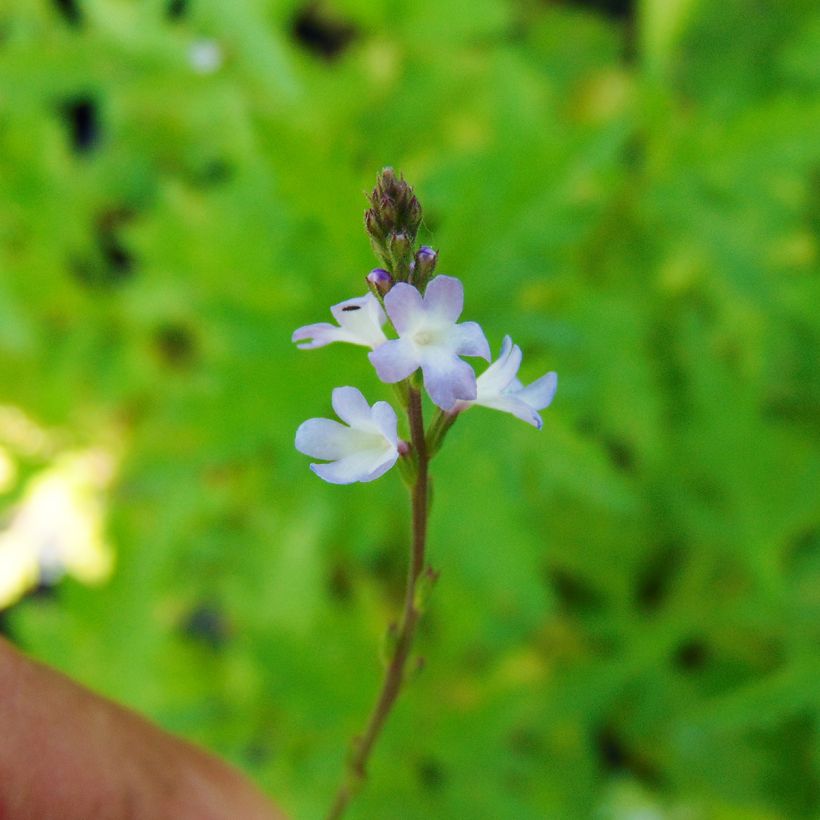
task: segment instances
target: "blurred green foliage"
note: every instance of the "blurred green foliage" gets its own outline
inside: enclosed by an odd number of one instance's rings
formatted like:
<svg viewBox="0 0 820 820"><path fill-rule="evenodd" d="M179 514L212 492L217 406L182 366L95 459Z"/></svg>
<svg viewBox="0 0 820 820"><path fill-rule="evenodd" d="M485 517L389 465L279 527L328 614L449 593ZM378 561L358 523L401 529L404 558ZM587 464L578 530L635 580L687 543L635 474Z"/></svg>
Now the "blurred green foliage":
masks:
<svg viewBox="0 0 820 820"><path fill-rule="evenodd" d="M820 271L818 260L820 185L820 15L814 0L649 0L613 3L486 0L466 2L339 0L309 7L291 0L5 0L0 8L0 397L80 446L119 436L124 465L110 500L109 536L118 554L115 574L102 589L66 580L49 596L31 596L5 614L6 629L29 651L241 765L297 818L320 817L336 785L349 739L363 724L379 682L378 644L401 599L408 524L404 490L394 472L372 485L333 487L319 483L291 442L302 419L327 414L332 386L357 384L371 400L388 397L360 349L342 346L301 354L288 341L295 326L328 319L328 305L365 291L362 278L373 263L361 223L365 192L383 164L401 168L425 204L427 240L442 250L439 270L465 280L468 318L481 321L495 351L506 331L525 349L524 379L557 369L561 387L540 434L510 417L477 408L458 423L436 464L430 560L442 572L419 642L427 665L402 698L372 763L370 781L349 815L356 818L635 818L809 818L820 813L820 507Z"/></svg>

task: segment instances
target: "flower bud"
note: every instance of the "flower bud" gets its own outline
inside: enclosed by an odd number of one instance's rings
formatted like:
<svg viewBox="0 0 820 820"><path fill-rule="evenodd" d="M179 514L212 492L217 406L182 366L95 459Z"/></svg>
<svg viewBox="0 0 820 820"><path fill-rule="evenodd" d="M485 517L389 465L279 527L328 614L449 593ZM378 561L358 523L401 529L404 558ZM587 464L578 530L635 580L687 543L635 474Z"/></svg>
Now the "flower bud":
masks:
<svg viewBox="0 0 820 820"><path fill-rule="evenodd" d="M389 241L389 247L394 260L399 260L409 255L411 251L411 241L408 235L403 232L391 234Z"/></svg>
<svg viewBox="0 0 820 820"><path fill-rule="evenodd" d="M373 241L381 246L390 234L406 234L412 247L422 219L422 208L411 188L402 177L397 177L392 168L384 168L378 177L376 186L368 197L371 207L365 216L366 228Z"/></svg>
<svg viewBox="0 0 820 820"><path fill-rule="evenodd" d="M437 263L437 252L429 246L424 245L419 248L415 255L413 266L413 283L422 288L432 276Z"/></svg>
<svg viewBox="0 0 820 820"><path fill-rule="evenodd" d="M366 280L371 288L377 295L384 296L392 287L394 283L393 278L389 272L382 268L375 268L367 275Z"/></svg>

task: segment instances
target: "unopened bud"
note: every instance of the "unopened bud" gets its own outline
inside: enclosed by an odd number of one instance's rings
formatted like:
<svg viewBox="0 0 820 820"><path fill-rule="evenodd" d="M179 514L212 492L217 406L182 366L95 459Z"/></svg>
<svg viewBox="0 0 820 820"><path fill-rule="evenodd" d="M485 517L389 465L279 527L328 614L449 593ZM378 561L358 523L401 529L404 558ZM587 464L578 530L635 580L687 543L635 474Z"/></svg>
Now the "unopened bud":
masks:
<svg viewBox="0 0 820 820"><path fill-rule="evenodd" d="M409 236L403 232L391 234L389 241L389 247L394 259L398 260L408 256L411 250L411 240Z"/></svg>
<svg viewBox="0 0 820 820"><path fill-rule="evenodd" d="M389 272L382 268L375 268L367 275L366 280L370 287L380 295L383 296L391 289L394 283L393 278Z"/></svg>
<svg viewBox="0 0 820 820"><path fill-rule="evenodd" d="M372 216L366 216L366 226L371 238L381 245L392 234L403 234L407 236L412 247L422 219L422 209L412 189L402 177L396 175L392 168L385 168L378 176L376 186L368 197L370 203Z"/></svg>
<svg viewBox="0 0 820 820"><path fill-rule="evenodd" d="M423 287L431 277L436 267L438 254L432 247L424 245L416 252L413 267L413 282L418 286Z"/></svg>

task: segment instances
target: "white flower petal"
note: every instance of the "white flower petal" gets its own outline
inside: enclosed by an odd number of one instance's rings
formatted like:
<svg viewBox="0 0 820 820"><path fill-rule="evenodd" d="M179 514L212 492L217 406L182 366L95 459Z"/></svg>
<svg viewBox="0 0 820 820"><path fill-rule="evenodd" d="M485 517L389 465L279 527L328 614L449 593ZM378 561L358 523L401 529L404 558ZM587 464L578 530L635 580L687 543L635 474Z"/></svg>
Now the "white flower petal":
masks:
<svg viewBox="0 0 820 820"><path fill-rule="evenodd" d="M437 351L430 351L425 357L422 363L424 385L433 402L440 408L444 410L451 410L458 400L474 400L476 396L476 378L471 366L454 355Z"/></svg>
<svg viewBox="0 0 820 820"><path fill-rule="evenodd" d="M363 429L371 426L371 408L361 391L354 387L346 386L335 388L332 392L332 406L334 411L340 419L352 427ZM365 428L361 427L364 423Z"/></svg>
<svg viewBox="0 0 820 820"><path fill-rule="evenodd" d="M371 420L375 426L394 447L398 447L398 436L397 429L398 419L395 411L387 402L381 401L377 401L373 406L371 413Z"/></svg>
<svg viewBox="0 0 820 820"><path fill-rule="evenodd" d="M524 402L536 410L540 410L544 409L550 405L553 399L557 389L557 375L554 371L545 375L526 387L519 390L514 393L515 397Z"/></svg>
<svg viewBox="0 0 820 820"><path fill-rule="evenodd" d="M384 301L387 313L397 332L401 335L413 331L422 320L424 309L421 295L415 287L406 283L396 283L385 296Z"/></svg>
<svg viewBox="0 0 820 820"><path fill-rule="evenodd" d="M362 482L367 482L372 481L378 478L394 466L399 457L398 450L386 453L375 468L368 475L361 479Z"/></svg>
<svg viewBox="0 0 820 820"><path fill-rule="evenodd" d="M378 301L372 294L368 293L364 296L347 300L332 307L331 312L342 327L354 337L360 340L360 344L374 348L386 341L386 337L381 327L387 319Z"/></svg>
<svg viewBox="0 0 820 820"><path fill-rule="evenodd" d="M490 348L483 331L479 324L475 322L466 322L454 326L452 336L456 346L455 353L462 356L479 356L490 362L491 357Z"/></svg>
<svg viewBox="0 0 820 820"><path fill-rule="evenodd" d="M299 328L292 334L292 342L308 340L306 344L299 345L299 349L311 349L324 346L333 342L345 342L372 348L378 347L387 339L381 327L387 319L378 302L371 293L364 296L347 300L331 307L331 312L339 323L339 327L326 323L316 323Z"/></svg>
<svg viewBox="0 0 820 820"><path fill-rule="evenodd" d="M302 452L313 457L328 460L329 464L311 464L311 469L326 481L339 484L373 480L394 465L399 456L396 412L385 402L376 402L371 409L361 392L351 386L334 389L332 396L333 408L350 426L328 419L310 419L301 424L296 433L296 447Z"/></svg>
<svg viewBox="0 0 820 820"><path fill-rule="evenodd" d="M463 311L464 293L462 282L456 278L444 275L434 277L427 287L424 296L424 308L431 316L435 316L438 320L450 323L455 323Z"/></svg>
<svg viewBox="0 0 820 820"><path fill-rule="evenodd" d="M505 336L502 344L502 348L498 358L477 378L477 401L480 402L483 398L497 395L508 389L514 381L520 365L522 356L520 348L513 344L510 336Z"/></svg>
<svg viewBox="0 0 820 820"><path fill-rule="evenodd" d="M357 343L345 330L327 323L317 323L301 327L292 333L292 342L307 340L304 344L296 345L301 349L312 349L322 347L333 342L339 341Z"/></svg>
<svg viewBox="0 0 820 820"><path fill-rule="evenodd" d="M356 440L350 436L356 432L334 420L319 418L314 418L303 422L297 430L295 440L296 449L308 456L329 460L343 458L356 450Z"/></svg>
<svg viewBox="0 0 820 820"><path fill-rule="evenodd" d="M476 401L474 404L494 409L511 414L540 430L543 422L540 415L535 409L525 402L519 399L516 394L502 394L487 401Z"/></svg>
<svg viewBox="0 0 820 820"><path fill-rule="evenodd" d="M388 383L398 382L406 378L414 372L420 365L420 360L414 345L408 339L400 339L396 340L390 340L367 355L374 366L381 381ZM398 286L397 284L388 294L392 293Z"/></svg>
<svg viewBox="0 0 820 820"><path fill-rule="evenodd" d="M311 464L310 468L317 475L330 483L339 484L347 484L374 480L393 466L398 457L398 452L363 451L326 464Z"/></svg>

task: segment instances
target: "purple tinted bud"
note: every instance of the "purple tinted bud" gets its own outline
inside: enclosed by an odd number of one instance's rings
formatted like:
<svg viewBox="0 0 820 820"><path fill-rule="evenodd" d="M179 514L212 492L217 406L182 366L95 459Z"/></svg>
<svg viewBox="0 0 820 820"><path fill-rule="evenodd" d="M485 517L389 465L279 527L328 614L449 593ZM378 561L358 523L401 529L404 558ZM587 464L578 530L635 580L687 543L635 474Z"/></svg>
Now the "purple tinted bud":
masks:
<svg viewBox="0 0 820 820"><path fill-rule="evenodd" d="M414 283L422 287L431 277L435 269L437 261L437 252L429 246L424 245L419 248L415 255L415 262L413 274Z"/></svg>
<svg viewBox="0 0 820 820"><path fill-rule="evenodd" d="M389 272L382 268L375 268L367 275L366 280L370 286L382 296L388 292L392 287L394 282L393 278Z"/></svg>
<svg viewBox="0 0 820 820"><path fill-rule="evenodd" d="M426 265L435 265L437 258L437 252L430 246L423 245L418 249L416 256L420 263Z"/></svg>

